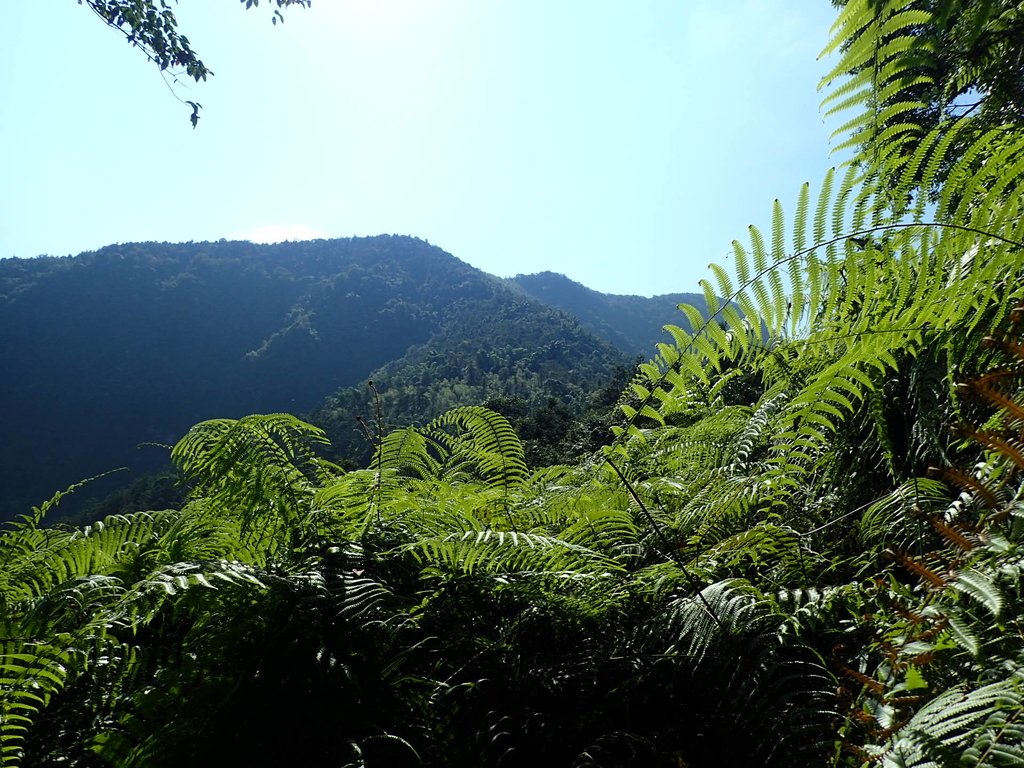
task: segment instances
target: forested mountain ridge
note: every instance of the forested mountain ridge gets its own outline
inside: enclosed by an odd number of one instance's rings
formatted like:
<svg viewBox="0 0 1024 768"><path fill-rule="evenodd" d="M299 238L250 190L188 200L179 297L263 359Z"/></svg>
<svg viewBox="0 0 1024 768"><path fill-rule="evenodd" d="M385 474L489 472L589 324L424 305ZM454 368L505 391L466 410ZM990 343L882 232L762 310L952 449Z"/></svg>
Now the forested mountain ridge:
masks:
<svg viewBox="0 0 1024 768"><path fill-rule="evenodd" d="M584 328L609 341L628 354L649 357L659 342L670 343L673 338L661 329L668 324L687 326L685 319L678 310L678 305L684 303L692 305L702 310L706 309L705 297L700 293L672 293L649 297L600 293L558 273L548 271L529 275L520 274L508 280L531 297L576 316Z"/></svg>
<svg viewBox="0 0 1024 768"><path fill-rule="evenodd" d="M7 490L0 519L24 511L59 487L127 463L146 470L165 462L166 451L157 447L135 449L141 442L172 443L192 424L206 417L277 411L308 412L337 390L360 385L390 363L395 387L418 389L414 402L438 400L431 412L397 411L396 418L421 422L468 398L527 393L514 383L520 367L538 392L568 394L585 386L599 387L627 357L580 328L573 319L530 298L425 241L409 237L383 236L264 245L239 242L121 244L72 257L0 261L0 351L7 371L0 383L0 414L5 439L0 447L0 478ZM416 355L415 375L394 363L413 349ZM85 438L102 433L105 440L85 451ZM556 381L594 382L558 388ZM347 413L335 419L348 427L354 423ZM479 365L487 383L474 373Z"/></svg>

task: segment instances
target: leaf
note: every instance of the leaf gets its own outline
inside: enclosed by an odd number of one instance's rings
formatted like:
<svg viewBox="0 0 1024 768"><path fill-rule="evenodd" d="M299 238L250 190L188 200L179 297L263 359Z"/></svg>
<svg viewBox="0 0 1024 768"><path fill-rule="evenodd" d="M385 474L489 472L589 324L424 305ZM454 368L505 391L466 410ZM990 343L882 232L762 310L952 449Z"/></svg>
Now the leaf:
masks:
<svg viewBox="0 0 1024 768"><path fill-rule="evenodd" d="M1004 597L1002 591L993 580L977 570L961 571L951 583L952 588L967 596L987 610L993 618L998 619L1002 612L1004 605Z"/></svg>

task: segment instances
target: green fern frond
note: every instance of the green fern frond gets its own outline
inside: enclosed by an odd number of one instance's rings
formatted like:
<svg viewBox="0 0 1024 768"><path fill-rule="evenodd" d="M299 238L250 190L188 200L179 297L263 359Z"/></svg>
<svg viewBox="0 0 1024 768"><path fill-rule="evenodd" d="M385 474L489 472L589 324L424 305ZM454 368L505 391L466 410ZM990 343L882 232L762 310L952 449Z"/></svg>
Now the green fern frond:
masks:
<svg viewBox="0 0 1024 768"><path fill-rule="evenodd" d="M446 455L442 463L450 466L466 460L485 483L500 488L507 494L514 488L524 485L529 475L522 443L507 419L500 414L481 407L464 407L451 410L436 419L424 429L424 434L444 449Z"/></svg>
<svg viewBox="0 0 1024 768"><path fill-rule="evenodd" d="M958 765L985 766L1004 766L1018 764L1024 759L1024 745L1018 737L1019 729L1016 725L1024 712L1024 704L1021 697L1021 680L1019 672L1003 680L973 689L965 685L957 686L942 693L919 710L895 738L878 753L877 758L886 768L922 768L939 764L937 760L955 761Z"/></svg>
<svg viewBox="0 0 1024 768"><path fill-rule="evenodd" d="M805 581L809 563L814 557L805 551L799 534L794 529L771 522L761 521L747 529L715 543L699 556L695 566L707 574L721 573L727 575L756 572L760 580L770 584L798 584Z"/></svg>
<svg viewBox="0 0 1024 768"><path fill-rule="evenodd" d="M312 501L312 507L317 524L334 537L345 538L362 536L376 523L402 514L412 504L411 493L407 488L419 487L401 476L396 468L386 467L378 471L371 469L351 471L316 491Z"/></svg>
<svg viewBox="0 0 1024 768"><path fill-rule="evenodd" d="M417 430L412 427L393 431L381 439L375 456L371 463L371 468L378 471L386 470L395 470L422 479L437 477L440 470L440 462L430 454L427 439Z"/></svg>
<svg viewBox="0 0 1024 768"><path fill-rule="evenodd" d="M14 603L42 596L66 582L96 574L117 572L122 569L130 572L149 547L172 526L179 513L173 511L158 512L140 512L129 515L114 515L79 530L20 530L0 540L0 545L5 550L6 568L0 578L0 588L6 601Z"/></svg>
<svg viewBox="0 0 1024 768"><path fill-rule="evenodd" d="M926 518L931 514L943 514L950 502L948 492L942 483L934 480L916 478L907 481L887 496L873 503L866 509L859 522L859 536L862 543L869 547L893 547L910 552L917 545L926 545L926 541L922 541L922 532L927 532Z"/></svg>
<svg viewBox="0 0 1024 768"><path fill-rule="evenodd" d="M987 611L993 619L999 619L1005 603L1005 598L1002 591L992 578L984 573L976 570L966 570L958 573L955 579L951 580L951 587L956 591L968 597Z"/></svg>
<svg viewBox="0 0 1024 768"><path fill-rule="evenodd" d="M613 559L587 547L574 544L558 538L539 534L486 529L467 531L439 538L422 537L404 546L404 550L414 555L424 566L444 572L472 575L477 573L505 576L518 575L542 575L546 578L569 579L605 575L622 569Z"/></svg>
<svg viewBox="0 0 1024 768"><path fill-rule="evenodd" d="M30 514L18 516L15 520L0 523L3 528L18 530L38 527L47 514L60 503L63 498L92 482L122 471L127 471L128 467L120 467L82 480L72 484L63 490L57 492L49 499L39 506L34 506Z"/></svg>
<svg viewBox="0 0 1024 768"><path fill-rule="evenodd" d="M73 652L58 642L11 640L0 641L0 766L16 768L22 764L26 736L41 712L55 695L64 688L70 670L77 666Z"/></svg>
<svg viewBox="0 0 1024 768"><path fill-rule="evenodd" d="M821 104L827 115L854 112L854 116L834 132L834 136L846 137L836 151L847 147L870 146L876 163L885 155L886 147L899 142L902 132L921 133L913 119L905 121L900 129L886 128L905 115L911 115L925 105L902 97L912 85L919 86L931 82L930 75L915 69L920 58L928 52L914 33L915 28L931 20L931 12L913 7L913 0L890 0L884 3L848 2L832 29L832 38L818 58L842 50L830 71L823 77L818 90L829 87L830 91ZM834 80L844 78L843 84L833 85Z"/></svg>
<svg viewBox="0 0 1024 768"><path fill-rule="evenodd" d="M223 513L238 520L243 534L255 549L264 549L264 543L275 542L274 547L265 548L269 553L301 538L315 488L335 475L334 467L317 455L316 448L327 443L323 431L288 414L250 415L241 419L217 419L196 424L175 446L171 457L193 486L191 497L208 499Z"/></svg>
<svg viewBox="0 0 1024 768"><path fill-rule="evenodd" d="M729 579L704 586L698 595L679 599L670 606L670 623L679 637L672 646L672 651L692 660L694 664L700 664L712 650L724 650L721 645L731 632L752 631L770 612L770 604L756 588L744 579Z"/></svg>

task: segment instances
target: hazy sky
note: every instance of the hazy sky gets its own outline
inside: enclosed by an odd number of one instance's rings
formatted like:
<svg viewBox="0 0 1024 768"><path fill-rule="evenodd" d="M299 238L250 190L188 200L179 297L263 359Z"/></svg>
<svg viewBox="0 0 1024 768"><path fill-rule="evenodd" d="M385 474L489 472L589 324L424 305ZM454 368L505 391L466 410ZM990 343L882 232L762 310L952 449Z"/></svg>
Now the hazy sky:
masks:
<svg viewBox="0 0 1024 768"><path fill-rule="evenodd" d="M75 0L33 0L8 4L0 31L0 142L0 256L67 255L117 242L233 238L270 240L394 233L419 236L486 271L503 276L553 269L602 292L649 294L695 290L710 261L725 262L731 239L744 237L748 223L766 223L773 197L792 202L803 180L817 184L830 163L828 135L836 126L821 119L816 86L826 64L816 60L834 15L827 0L315 0L312 9L289 11L284 25L271 26L269 1L248 12L235 0L185 0L174 7L181 28L215 75L208 83L177 87L178 96L204 104L197 130L153 66Z"/></svg>

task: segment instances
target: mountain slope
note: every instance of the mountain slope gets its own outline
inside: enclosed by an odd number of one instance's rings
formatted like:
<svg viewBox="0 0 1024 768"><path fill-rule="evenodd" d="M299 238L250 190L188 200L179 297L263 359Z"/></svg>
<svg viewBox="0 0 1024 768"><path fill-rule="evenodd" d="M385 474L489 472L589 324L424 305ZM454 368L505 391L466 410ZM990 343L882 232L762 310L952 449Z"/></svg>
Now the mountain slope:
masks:
<svg viewBox="0 0 1024 768"><path fill-rule="evenodd" d="M449 405L454 395L475 397L475 369L495 380L531 375L534 384L564 381L571 390L583 362L598 361L592 371L611 370L623 356L579 327L572 319L510 289L507 284L422 241L406 237L379 237L264 245L240 242L119 244L75 257L0 261L0 352L6 368L0 380L0 480L6 490L0 517L22 512L60 487L123 464L150 470L166 460L165 448L134 448L142 442L171 443L198 420L273 411L308 412L332 392L364 382L374 371L416 349L418 374L396 368L399 384Z"/></svg>
<svg viewBox="0 0 1024 768"><path fill-rule="evenodd" d="M451 308L451 313L426 343L412 347L406 354L371 373L372 389L364 384L338 390L308 417L328 432L337 458L365 462L372 450L363 427L356 419L357 415L376 432L387 433L394 428L426 422L452 408L466 404L515 404L520 411L534 412L557 403L568 419L579 419L591 405L593 395L606 387L630 363L627 355L583 328L574 317L533 300L498 289L491 297Z"/></svg>
<svg viewBox="0 0 1024 768"><path fill-rule="evenodd" d="M703 310L706 306L704 295L697 293L677 293L660 295L649 298L640 296L605 294L588 288L560 274L549 272L516 276L508 281L533 298L575 316L584 328L613 344L624 352L632 356L651 357L658 342L671 342L671 336L660 328L669 323L688 329L686 318L677 308L680 303L689 303Z"/></svg>

